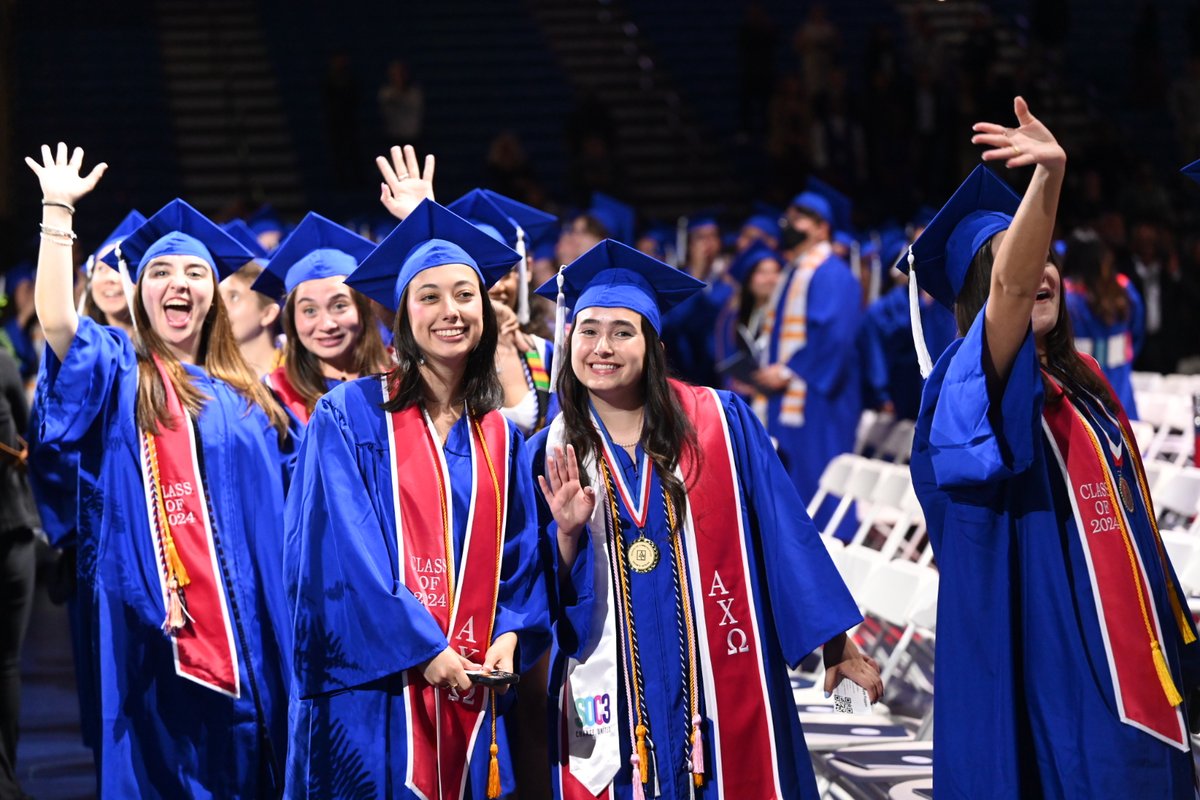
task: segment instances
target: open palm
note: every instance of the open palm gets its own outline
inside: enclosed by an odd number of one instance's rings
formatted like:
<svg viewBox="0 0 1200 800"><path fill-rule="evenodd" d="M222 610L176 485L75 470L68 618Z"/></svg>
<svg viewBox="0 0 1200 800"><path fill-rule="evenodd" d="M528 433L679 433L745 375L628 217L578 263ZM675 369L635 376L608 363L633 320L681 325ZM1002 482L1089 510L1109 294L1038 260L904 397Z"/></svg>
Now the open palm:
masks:
<svg viewBox="0 0 1200 800"><path fill-rule="evenodd" d="M574 446L568 446L565 452L561 446L557 446L553 454L547 453L545 476L538 476L539 484L560 532L569 535L579 532L591 517L596 503L596 496L593 489L582 485Z"/></svg>
<svg viewBox="0 0 1200 800"><path fill-rule="evenodd" d="M1017 96L1014 100L1014 111L1018 124L1018 128L1008 128L995 123L985 122L976 123L972 129L977 133L972 138L972 143L987 146L981 157L986 161L1004 160L1007 168L1014 168L1039 164L1050 166L1066 163L1066 154L1049 129L1031 113L1025 100Z"/></svg>
<svg viewBox="0 0 1200 800"><path fill-rule="evenodd" d="M97 164L88 175L82 177L81 172L84 155L82 148L76 147L68 158L68 146L59 141L56 153L52 153L50 146L41 145L42 162L40 163L29 157L24 158L26 163L38 178L42 190L43 200L52 202L72 204L92 191L107 169L107 163Z"/></svg>
<svg viewBox="0 0 1200 800"><path fill-rule="evenodd" d="M390 160L383 156L376 157L376 163L383 179L380 200L389 213L401 220L405 219L423 199L434 200L433 180L435 168L434 155L426 155L423 174L414 148L410 144L403 147L393 146L390 150Z"/></svg>

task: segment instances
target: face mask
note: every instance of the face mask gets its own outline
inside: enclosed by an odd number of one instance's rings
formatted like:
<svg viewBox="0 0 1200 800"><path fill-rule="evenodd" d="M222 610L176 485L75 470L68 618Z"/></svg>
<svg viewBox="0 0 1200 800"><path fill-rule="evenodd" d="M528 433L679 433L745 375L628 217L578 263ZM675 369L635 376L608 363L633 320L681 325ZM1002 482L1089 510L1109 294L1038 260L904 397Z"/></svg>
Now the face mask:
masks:
<svg viewBox="0 0 1200 800"><path fill-rule="evenodd" d="M790 225L786 225L781 232L781 249L785 250L790 250L806 242L809 237L808 231L798 230Z"/></svg>

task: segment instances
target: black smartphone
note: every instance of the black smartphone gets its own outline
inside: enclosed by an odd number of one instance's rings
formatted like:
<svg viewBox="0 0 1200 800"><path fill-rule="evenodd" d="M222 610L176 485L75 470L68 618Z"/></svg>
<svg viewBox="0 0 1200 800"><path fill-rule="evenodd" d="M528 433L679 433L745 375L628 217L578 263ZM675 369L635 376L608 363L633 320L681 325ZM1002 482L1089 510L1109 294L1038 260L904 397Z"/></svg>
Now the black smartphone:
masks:
<svg viewBox="0 0 1200 800"><path fill-rule="evenodd" d="M467 670L467 674L472 682L478 684L486 686L495 686L514 685L518 683L520 678L519 674L496 670L491 671L475 670Z"/></svg>

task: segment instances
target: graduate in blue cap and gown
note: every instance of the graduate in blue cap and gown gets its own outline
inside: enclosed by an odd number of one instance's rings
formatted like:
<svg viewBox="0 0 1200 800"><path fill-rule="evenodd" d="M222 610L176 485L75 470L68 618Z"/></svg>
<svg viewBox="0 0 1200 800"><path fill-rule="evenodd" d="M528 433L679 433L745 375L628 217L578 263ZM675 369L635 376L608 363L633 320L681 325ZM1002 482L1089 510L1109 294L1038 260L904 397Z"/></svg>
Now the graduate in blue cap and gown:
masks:
<svg viewBox="0 0 1200 800"><path fill-rule="evenodd" d="M877 698L882 689L875 663L861 655L843 633L862 619L763 430L746 404L730 393L668 380L658 332L663 312L704 288L702 282L619 243L605 240L537 291L574 310L573 328L556 377L563 412L529 444L544 501L540 508L544 548L555 565L554 642L551 684L557 719L552 735L553 787L561 800L721 797L814 798L818 796L786 669L825 644L826 690L848 676Z"/></svg>
<svg viewBox="0 0 1200 800"><path fill-rule="evenodd" d="M0 331L0 337L7 339L7 343L18 364L22 380L29 384L36 378L40 359L39 344L32 305L30 299L35 278L35 268L32 264L22 263L9 269L4 275L3 290L8 302L14 308Z"/></svg>
<svg viewBox="0 0 1200 800"><path fill-rule="evenodd" d="M1063 260L1064 296L1078 351L1096 359L1130 419L1139 419L1132 382L1133 364L1141 349L1145 334L1145 307L1141 295L1127 276L1116 271L1112 250L1092 231L1078 231L1069 238Z"/></svg>
<svg viewBox="0 0 1200 800"><path fill-rule="evenodd" d="M715 216L703 214L689 218L687 226L687 247L682 271L706 283L703 291L693 294L663 314L662 340L666 349L669 367L684 380L697 385L716 386L721 381L715 368L717 348L717 325L719 313L734 293L733 286L723 278L725 263L720 257L721 243L720 230Z"/></svg>
<svg viewBox="0 0 1200 800"><path fill-rule="evenodd" d="M503 415L514 422L526 438L542 428L557 412L557 403L548 383L553 355L553 345L547 339L525 332L531 321L529 295L530 265L532 258L531 243L557 229L558 223L554 216L486 189L474 189L447 207L512 248L521 257L516 267L488 288L499 327L495 366L504 392L504 403L500 410Z"/></svg>
<svg viewBox="0 0 1200 800"><path fill-rule="evenodd" d="M1008 168L1035 166L1023 199L981 164L960 187L913 245L907 263L913 295L917 283L954 312L964 336L947 347L928 378L916 431L911 470L941 574L938 608L933 784L938 798L1195 798L1195 777L1183 696L1197 687L1195 626L1160 539L1139 453L1124 412L1095 361L1075 351L1051 238L1067 158L1049 130L1016 98L1016 128L976 122L973 142L985 146L984 161L1003 160Z"/></svg>
<svg viewBox="0 0 1200 800"><path fill-rule="evenodd" d="M79 450L79 586L90 591L94 625L92 665L98 694L100 727L95 745L100 796L120 797L271 796L280 792L288 682L283 659L290 648L279 564L283 485L280 448L287 418L243 361L232 338L217 288L218 280L251 258L242 246L185 203L174 200L127 237L106 257L133 282L134 339L78 315L70 300L73 205L92 190L105 167L81 177L82 151L59 144L56 154L43 146L41 163L27 159L42 185L43 215L37 307L48 345L44 404L38 434L42 443Z"/></svg>
<svg viewBox="0 0 1200 800"><path fill-rule="evenodd" d="M78 449L41 441L39 437L47 392L47 361L43 359L38 376L27 439L29 448L28 471L43 529L51 546L61 549L58 576L73 583L77 577ZM131 335L132 323L127 293L133 288L120 273L101 259L147 220L135 210L130 212L106 238L85 263L85 288L78 313L89 316L98 323ZM81 735L85 745L93 747L99 727L99 712L94 674L91 669L93 624L92 587L70 586L66 599L80 709Z"/></svg>
<svg viewBox="0 0 1200 800"><path fill-rule="evenodd" d="M390 363L368 297L348 286L345 279L376 247L367 239L311 211L273 254L253 287L258 292L275 298L283 294L284 361L264 378L302 431L318 400L338 383L385 371Z"/></svg>
<svg viewBox="0 0 1200 800"><path fill-rule="evenodd" d="M766 344L763 329L766 313L782 274L784 257L759 240L733 258L726 275L736 284L736 292L726 303L717 318L715 362L724 387L733 391L749 402L758 391L749 380L749 374L758 362L758 355Z"/></svg>
<svg viewBox="0 0 1200 800"><path fill-rule="evenodd" d="M277 297L253 290L253 286L266 268L268 255L253 232L243 220L236 219L221 225L222 229L249 250L255 258L221 281L220 289L232 332L245 360L258 377L262 378L282 364L284 353L279 341L281 308Z"/></svg>
<svg viewBox="0 0 1200 800"><path fill-rule="evenodd" d="M515 791L502 712L512 698L471 680L466 670L522 671L524 654L539 655L548 635L545 584L538 555L533 489L521 434L497 412L502 396L493 363L497 327L485 287L510 271L519 258L513 250L431 200L424 200L353 272L346 283L398 313L395 331L397 366L391 372L344 383L322 397L310 418L288 498L284 571L295 622L294 685L288 775L288 797L492 798Z"/></svg>
<svg viewBox="0 0 1200 800"><path fill-rule="evenodd" d="M852 450L862 405L859 365L855 344L861 313L861 287L846 262L832 253L830 238L836 209L823 195L808 190L794 198L786 213L784 252L792 258L766 316L763 329L768 342L753 381L761 388L752 406L778 444L780 455L801 498L807 502L816 493L821 472L833 457Z"/></svg>
<svg viewBox="0 0 1200 800"><path fill-rule="evenodd" d="M858 338L865 394L863 405L892 413L898 418L916 420L924 384L911 334L910 306L906 279L893 267L908 248L908 240L899 234L882 240L878 268L886 271L886 281L892 286L880 298L868 306L864 314ZM932 359L936 359L957 335L953 313L927 293L921 293L919 310L926 347Z"/></svg>

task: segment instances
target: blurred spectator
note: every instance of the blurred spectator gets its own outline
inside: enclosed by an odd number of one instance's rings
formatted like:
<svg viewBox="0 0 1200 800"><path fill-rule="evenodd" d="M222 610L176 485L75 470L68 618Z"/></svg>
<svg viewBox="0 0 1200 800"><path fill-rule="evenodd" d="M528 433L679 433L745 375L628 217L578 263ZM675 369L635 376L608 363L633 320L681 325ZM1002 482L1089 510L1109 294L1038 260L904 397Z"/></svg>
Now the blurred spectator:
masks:
<svg viewBox="0 0 1200 800"><path fill-rule="evenodd" d="M812 162L816 171L835 179L842 186L856 190L866 183L866 152L865 137L849 94L845 72L840 68L830 69L824 89L818 92L813 101L815 117L812 139Z"/></svg>
<svg viewBox="0 0 1200 800"><path fill-rule="evenodd" d="M335 188L343 190L361 189L363 164L360 157L358 107L359 92L357 81L352 71L350 57L346 52L340 52L330 57L323 85L323 94L329 161Z"/></svg>
<svg viewBox="0 0 1200 800"><path fill-rule="evenodd" d="M517 134L510 130L505 130L496 135L489 145L487 157L485 184L490 188L502 194L532 205L538 205L540 200L544 199L537 185L536 173Z"/></svg>
<svg viewBox="0 0 1200 800"><path fill-rule="evenodd" d="M419 152L425 152L422 139L425 107L425 100L422 87L412 80L408 66L404 61L394 60L388 65L386 83L378 90L377 101L387 140L386 146L410 144Z"/></svg>
<svg viewBox="0 0 1200 800"><path fill-rule="evenodd" d="M5 276L4 293L7 302L0 308L0 320L3 326L3 345L13 356L18 364L21 378L30 385L36 377L43 341L40 327L37 322L34 303L34 268L27 263L11 268Z"/></svg>
<svg viewBox="0 0 1200 800"><path fill-rule="evenodd" d="M1131 104L1141 109L1152 109L1160 107L1164 100L1166 81L1161 49L1162 45L1159 29L1159 19L1158 10L1154 0L1142 0L1132 34L1129 97Z"/></svg>
<svg viewBox="0 0 1200 800"><path fill-rule="evenodd" d="M1129 255L1117 265L1141 295L1145 308L1145 344L1134 365L1137 370L1171 372L1175 370L1180 359L1195 352L1198 344L1194 323L1196 310L1200 305L1200 293L1197 289L1195 247L1189 255L1187 273L1180 257L1170 246L1169 237L1159 223L1138 219L1129 225Z"/></svg>
<svg viewBox="0 0 1200 800"><path fill-rule="evenodd" d="M794 193L796 187L802 186L810 170L810 136L813 125L809 105L804 93L803 83L799 77L793 74L783 77L770 103L767 140L768 170L769 181L768 199L781 204Z"/></svg>
<svg viewBox="0 0 1200 800"><path fill-rule="evenodd" d="M586 206L592 192L597 190L612 192L617 185L617 126L610 107L593 91L588 91L577 99L577 103L567 118L565 127L572 197L571 202L578 206Z"/></svg>
<svg viewBox="0 0 1200 800"><path fill-rule="evenodd" d="M825 87L830 72L837 63L837 58L841 43L841 36L836 26L828 16L827 9L823 3L814 3L810 8L804 21L797 29L793 38L793 46L802 70L801 74L805 83L807 93L810 97L821 91Z"/></svg>
<svg viewBox="0 0 1200 800"><path fill-rule="evenodd" d="M1181 153L1180 159L1185 162L1200 157L1200 53L1194 53L1190 57L1186 68L1173 82L1169 91L1168 102L1170 111Z"/></svg>

